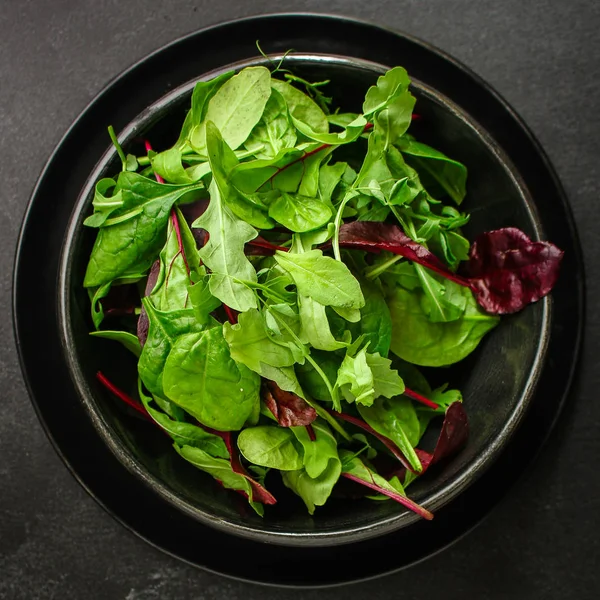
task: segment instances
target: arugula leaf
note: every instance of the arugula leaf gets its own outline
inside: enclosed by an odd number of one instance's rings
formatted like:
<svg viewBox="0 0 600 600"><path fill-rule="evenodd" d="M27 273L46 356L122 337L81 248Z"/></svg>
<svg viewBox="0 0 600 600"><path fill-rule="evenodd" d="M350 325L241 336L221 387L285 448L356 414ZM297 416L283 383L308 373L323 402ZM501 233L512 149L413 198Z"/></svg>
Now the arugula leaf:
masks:
<svg viewBox="0 0 600 600"><path fill-rule="evenodd" d="M243 365L237 363L232 359L220 326L202 331L183 335L175 341L164 365L163 383L166 396L205 425L212 428L223 431L239 430L253 413L259 401L259 393L260 381L258 376Z"/></svg>
<svg viewBox="0 0 600 600"><path fill-rule="evenodd" d="M302 458L295 445L295 436L289 428L266 425L262 426L245 428L238 436L238 446L243 456L249 461L258 465L277 469L281 471L292 471L302 468Z"/></svg>
<svg viewBox="0 0 600 600"><path fill-rule="evenodd" d="M299 313L302 327L300 337L303 341L320 350L333 351L344 347L348 344L336 340L332 335L324 306L310 297L300 295L298 299Z"/></svg>
<svg viewBox="0 0 600 600"><path fill-rule="evenodd" d="M273 367L290 367L294 365L295 361L294 355L288 346L277 342L268 333L263 315L257 309L251 309L246 312L239 314L238 323L234 325L227 323L223 324L223 334L229 346L231 356L236 362L241 363L258 374L264 374L263 364L269 365Z"/></svg>
<svg viewBox="0 0 600 600"><path fill-rule="evenodd" d="M223 201L218 187L214 179L210 186L211 201L206 212L193 223L193 227L204 228L210 235L208 243L199 251L200 257L211 271L209 282L210 292L225 304L232 308L241 312L257 306L255 293L245 285L243 281L257 282L257 277L254 269L244 253L244 244L258 236L257 231L240 218L235 216Z"/></svg>
<svg viewBox="0 0 600 600"><path fill-rule="evenodd" d="M203 184L194 184L186 186L178 186L158 183L135 173L123 171L119 174L118 185L123 201L121 208L114 211L99 230L89 261L84 280L84 286L89 288L98 287L115 280L126 272L134 269L141 273L149 269L165 239L165 231L171 207L185 196L199 189Z"/></svg>
<svg viewBox="0 0 600 600"><path fill-rule="evenodd" d="M118 189L116 181L112 178L103 178L96 183L94 191L94 198L92 202L94 212L84 220L83 225L91 227L101 227L114 211L122 207L123 203L122 193ZM112 190L111 195L107 194Z"/></svg>
<svg viewBox="0 0 600 600"><path fill-rule="evenodd" d="M253 153L256 158L271 158L277 155L282 149L294 147L296 143L296 133L290 119L286 102L282 95L273 88L266 104L262 117L245 142L245 148Z"/></svg>
<svg viewBox="0 0 600 600"><path fill-rule="evenodd" d="M277 251L274 256L275 260L291 275L301 295L308 296L326 306L339 306L353 308L361 308L364 304L364 298L358 282L343 263L323 255L321 250L311 250L302 254L293 254Z"/></svg>
<svg viewBox="0 0 600 600"><path fill-rule="evenodd" d="M268 100L271 94L271 81L269 69L260 66L246 68L223 84L209 101L208 106L204 119L204 123L212 121L222 134L223 138L230 148L234 150L244 143L261 118ZM195 150L201 154L205 154L206 144L206 129L200 124L192 133L190 141Z"/></svg>

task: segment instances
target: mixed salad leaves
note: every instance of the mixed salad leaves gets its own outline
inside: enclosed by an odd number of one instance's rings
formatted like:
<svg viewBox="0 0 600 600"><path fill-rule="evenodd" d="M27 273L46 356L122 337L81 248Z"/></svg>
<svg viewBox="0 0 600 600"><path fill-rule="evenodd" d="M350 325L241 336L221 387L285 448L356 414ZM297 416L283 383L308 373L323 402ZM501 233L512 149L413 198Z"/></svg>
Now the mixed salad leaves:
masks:
<svg viewBox="0 0 600 600"><path fill-rule="evenodd" d="M361 115L331 110L332 100L322 93L325 82L309 83L285 70L255 66L196 83L179 137L172 147L156 153L147 142L144 156L126 155L109 129L123 166L119 175L98 181L87 226L98 230L83 282L91 297L94 336L117 340L137 356L137 391L130 395L115 387L101 372L97 377L104 386L171 437L176 453L229 488L243 494L258 514L277 500L266 488L276 473L303 500L310 514L328 501L341 477L360 485L369 498L395 500L428 520L433 516L406 496L406 487L435 463L458 451L468 438L468 423L460 391L444 386L432 389L418 367L448 366L468 356L505 313L516 312L549 293L557 278L562 252L551 243L532 241L515 227L482 233L471 245L460 231L470 218L460 208L466 194L466 167L410 135L415 105L408 75L400 66L387 71L366 93ZM430 423L439 417L442 422L438 443L431 453L418 447Z"/></svg>

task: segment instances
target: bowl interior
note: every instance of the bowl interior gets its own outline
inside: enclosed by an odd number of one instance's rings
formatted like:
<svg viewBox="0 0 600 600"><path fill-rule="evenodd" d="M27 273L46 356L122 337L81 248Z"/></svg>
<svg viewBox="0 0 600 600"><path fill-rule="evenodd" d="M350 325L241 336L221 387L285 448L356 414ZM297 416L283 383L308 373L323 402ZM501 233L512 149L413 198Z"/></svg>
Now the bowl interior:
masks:
<svg viewBox="0 0 600 600"><path fill-rule="evenodd" d="M115 152L109 148L92 173L77 202L63 250L59 295L63 347L72 376L96 429L120 460L147 483L149 488L196 518L231 533L283 544L339 544L382 534L411 524L418 518L393 502L332 499L312 517L307 514L302 502L270 475L266 484L280 500L276 506L266 508L264 519L256 516L241 497L223 489L209 477L179 458L164 435L129 412L96 383L94 375L100 369L120 387L135 394L137 374L135 359L117 343L90 337L89 298L81 283L96 232L81 225L90 212L94 184L100 177L114 175L121 167ZM459 365L436 371L435 378L462 390L470 424L470 439L462 452L416 482L409 491L412 498L434 512L452 499L489 466L516 427L525 410L544 358L551 304L546 299L513 316L504 318L474 353ZM469 171L468 194L463 208L471 214L471 221L464 229L469 240L482 231L515 225L534 238L541 235L531 200L509 161L484 131L448 99L416 81L412 89L417 98L416 111L423 117L410 129L419 139L466 164ZM313 81L329 79L328 92L344 110L359 112L365 91L387 67L364 61L328 56L300 55L289 57L287 65L299 75ZM126 151L134 151L138 136L147 136L156 149L168 148L176 139L185 115L194 81L158 100L124 130L122 140ZM264 64L264 59L253 59L232 66L237 69L253 64ZM228 67L202 76L202 80L232 68Z"/></svg>

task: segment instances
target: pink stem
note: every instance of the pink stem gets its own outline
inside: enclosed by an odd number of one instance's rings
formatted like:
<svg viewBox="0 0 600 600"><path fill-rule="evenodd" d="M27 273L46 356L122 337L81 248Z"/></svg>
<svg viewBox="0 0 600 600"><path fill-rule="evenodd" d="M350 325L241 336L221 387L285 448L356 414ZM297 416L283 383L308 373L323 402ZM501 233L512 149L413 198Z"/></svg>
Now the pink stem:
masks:
<svg viewBox="0 0 600 600"><path fill-rule="evenodd" d="M107 379L102 372L98 371L95 376L101 384L112 393L129 406L138 412L150 421L154 422L143 406L120 389Z"/></svg>
<svg viewBox="0 0 600 600"><path fill-rule="evenodd" d="M404 395L408 396L411 399L421 403L430 408L435 409L440 408L437 404L411 389L405 387Z"/></svg>

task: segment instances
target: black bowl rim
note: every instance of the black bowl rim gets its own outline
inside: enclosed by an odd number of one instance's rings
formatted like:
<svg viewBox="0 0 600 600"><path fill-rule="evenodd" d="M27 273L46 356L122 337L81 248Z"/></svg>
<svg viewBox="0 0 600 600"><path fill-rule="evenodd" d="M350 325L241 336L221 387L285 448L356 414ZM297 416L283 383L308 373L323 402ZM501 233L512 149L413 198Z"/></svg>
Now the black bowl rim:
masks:
<svg viewBox="0 0 600 600"><path fill-rule="evenodd" d="M127 448L125 443L104 418L101 404L92 392L83 374L74 349L73 336L70 320L70 297L69 290L74 241L80 234L83 212L88 209L96 182L105 175L106 165L116 157L116 150L110 146L99 160L83 186L74 206L63 244L57 290L59 301L59 323L62 337L61 342L73 383L98 433L113 453L129 471L144 482L152 491L202 523L227 532L257 540L285 545L338 545L387 534L418 521L419 516L399 506L397 514L363 525L334 530L303 532L264 530L218 518L174 492L159 478L149 473ZM428 494L413 499L434 512L450 502L488 469L508 442L521 421L528 407L546 356L552 317L551 303L547 297L540 301L543 309L536 352L532 367L513 410L496 435L489 442L478 457L453 477ZM449 98L412 78L413 87L440 104L474 132L495 156L513 182L527 208L536 233L540 238L541 226L533 200L509 158L482 127ZM225 71L237 70L249 65L264 64L266 59L255 57L223 66L182 84L155 101L131 121L120 131L119 140L123 146L139 135L138 130L144 129L157 117L169 110L170 106L191 91L196 81L207 80ZM289 63L318 62L335 65L345 64L381 73L390 67L362 59L335 55L295 53L288 58ZM276 62L284 55L275 54L269 57Z"/></svg>
<svg viewBox="0 0 600 600"><path fill-rule="evenodd" d="M396 37L402 38L441 58L467 77L500 105L516 127L523 133L537 154L552 183L566 216L567 237L572 245L574 259L578 272L575 278L575 299L573 303L577 311L570 323L576 326L569 338L573 352L569 368L565 369L561 378L561 393L554 403L552 415L545 422L543 431L537 431L538 444L532 456L536 456L554 425L563 407L574 377L580 354L583 334L583 318L585 309L583 260L581 249L571 209L560 181L547 155L532 132L507 102L481 78L460 62L434 46L406 33L389 29L373 22L331 14L296 12L253 16L219 23L192 32L179 38L147 55L111 79L106 85L86 106L59 141L42 170L34 187L23 218L17 242L13 275L12 298L14 335L20 364L28 394L45 433L58 455L75 478L86 490L107 512L131 531L152 545L191 564L197 564L181 557L174 551L168 550L138 531L103 502L75 470L56 441L36 400L28 373L20 331L22 320L17 313L19 282L19 267L23 253L23 243L35 199L56 156L81 119L104 95L113 84L125 77L146 61L166 50L200 34L235 24L245 24L260 20L283 18L300 18L323 19L348 25L360 26L373 32L379 30ZM457 533L453 539L437 547L435 552L451 544L472 529L488 511L474 519L469 519L468 527ZM404 567L420 560L416 559L397 568ZM236 579L252 580L234 575Z"/></svg>

